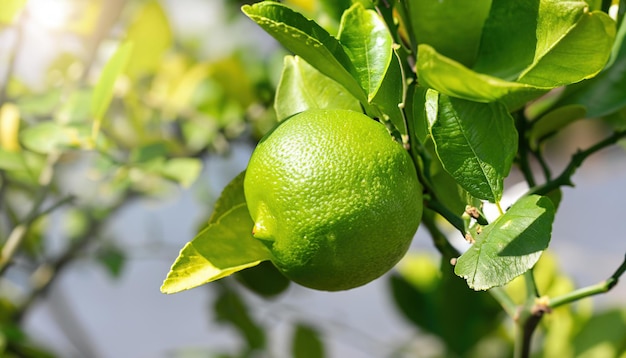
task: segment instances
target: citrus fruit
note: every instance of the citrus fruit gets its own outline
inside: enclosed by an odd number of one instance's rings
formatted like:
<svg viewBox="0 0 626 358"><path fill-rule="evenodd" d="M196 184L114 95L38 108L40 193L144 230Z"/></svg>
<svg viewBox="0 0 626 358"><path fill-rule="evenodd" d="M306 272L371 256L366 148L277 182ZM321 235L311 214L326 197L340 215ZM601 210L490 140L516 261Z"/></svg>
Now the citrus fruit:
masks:
<svg viewBox="0 0 626 358"><path fill-rule="evenodd" d="M250 214L254 222L253 236L269 247L274 265L288 278L306 287L330 291L345 290L363 285L379 277L392 268L405 254L421 220L422 208L422 188L417 178L415 167L407 151L388 132L384 125L360 113L346 110L309 110L296 115L282 122L261 140L252 154L244 179L244 191Z"/></svg>

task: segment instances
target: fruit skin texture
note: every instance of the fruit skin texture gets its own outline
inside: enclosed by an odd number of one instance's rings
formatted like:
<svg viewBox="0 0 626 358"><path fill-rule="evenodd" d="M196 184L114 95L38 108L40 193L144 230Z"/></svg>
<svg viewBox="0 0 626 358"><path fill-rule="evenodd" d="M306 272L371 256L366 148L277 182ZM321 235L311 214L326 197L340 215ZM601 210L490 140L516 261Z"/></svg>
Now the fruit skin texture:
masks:
<svg viewBox="0 0 626 358"><path fill-rule="evenodd" d="M422 208L422 188L418 180L413 162L405 149L391 137L383 125L360 113L344 110L309 110L296 115L282 122L259 142L250 159L244 181L244 192L251 216L255 224L252 234L269 248L274 265L290 279L306 287L329 291L345 290L363 285L379 277L392 268L405 254L421 220Z"/></svg>

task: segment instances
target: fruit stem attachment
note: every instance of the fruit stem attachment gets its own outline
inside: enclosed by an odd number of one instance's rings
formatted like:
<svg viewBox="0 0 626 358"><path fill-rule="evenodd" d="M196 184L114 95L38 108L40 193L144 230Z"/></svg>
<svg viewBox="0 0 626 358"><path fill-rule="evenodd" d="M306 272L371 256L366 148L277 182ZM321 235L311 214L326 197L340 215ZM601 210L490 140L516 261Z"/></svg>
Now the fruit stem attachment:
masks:
<svg viewBox="0 0 626 358"><path fill-rule="evenodd" d="M620 276L626 272L626 254L624 260L615 272L607 279L599 283L578 289L566 294L550 299L548 305L551 309L588 297L610 291L618 282Z"/></svg>

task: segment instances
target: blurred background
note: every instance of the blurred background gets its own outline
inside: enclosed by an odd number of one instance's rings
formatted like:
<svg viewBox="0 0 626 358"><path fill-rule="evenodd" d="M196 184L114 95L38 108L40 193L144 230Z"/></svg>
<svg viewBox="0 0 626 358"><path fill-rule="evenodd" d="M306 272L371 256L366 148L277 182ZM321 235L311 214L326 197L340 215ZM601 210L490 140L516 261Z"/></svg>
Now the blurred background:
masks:
<svg viewBox="0 0 626 358"><path fill-rule="evenodd" d="M0 356L5 357L378 357L509 356L512 337L511 326L487 295L472 294L459 278L450 289L438 272L438 256L425 229L419 229L410 253L397 270L364 287L337 293L318 292L286 283L272 291L242 285L242 278L230 278L167 297L158 290L178 252L210 215L212 206L224 186L244 168L257 140L275 124L273 98L286 52L240 12L241 1L210 0L1 0L0 7L0 237L4 255L12 250L7 243L18 241L24 249L13 253L12 263L0 262ZM626 158L623 147L615 146L593 156L574 177L576 188L563 189L563 200L554 225L552 245L538 267L538 279L546 291L559 292L596 283L610 276L624 257L623 203L626 198ZM539 335L547 347L542 356L564 351L596 357L619 357L626 330L626 285L621 284L609 293L560 310L546 318L545 328L556 327ZM572 125L548 147L555 172L564 167L571 154L606 136L606 128L593 120L583 120ZM311 16L322 13L318 1L284 1ZM468 295L467 307L446 307L445 295ZM520 176L514 173L506 184L512 197ZM428 322L422 319L426 311L444 312ZM467 343L450 343L465 335ZM509 290L520 290L514 282Z"/></svg>

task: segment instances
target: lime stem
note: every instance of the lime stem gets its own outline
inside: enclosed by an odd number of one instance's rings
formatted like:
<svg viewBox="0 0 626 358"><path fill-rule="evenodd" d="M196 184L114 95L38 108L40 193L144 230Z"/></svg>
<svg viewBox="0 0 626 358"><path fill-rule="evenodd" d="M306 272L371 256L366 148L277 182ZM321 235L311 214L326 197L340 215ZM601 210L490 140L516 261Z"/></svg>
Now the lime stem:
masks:
<svg viewBox="0 0 626 358"><path fill-rule="evenodd" d="M578 289L566 294L550 299L548 305L552 309L581 299L595 295L608 292L618 283L620 276L626 272L626 254L624 260L618 268L608 279L593 285Z"/></svg>

